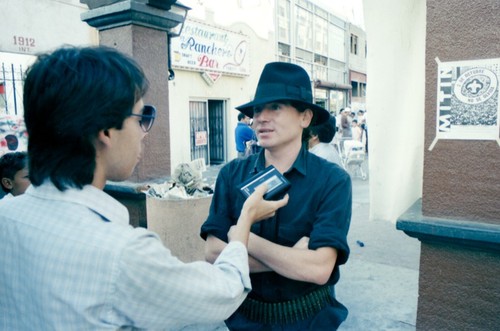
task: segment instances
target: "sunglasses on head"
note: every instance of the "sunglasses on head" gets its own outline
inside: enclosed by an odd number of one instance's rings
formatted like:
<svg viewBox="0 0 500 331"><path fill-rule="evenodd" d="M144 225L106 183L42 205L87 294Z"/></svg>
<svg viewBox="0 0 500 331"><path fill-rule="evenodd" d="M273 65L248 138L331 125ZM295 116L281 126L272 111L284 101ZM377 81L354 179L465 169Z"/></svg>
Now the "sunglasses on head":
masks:
<svg viewBox="0 0 500 331"><path fill-rule="evenodd" d="M132 114L129 116L135 116L140 117L139 123L141 127L144 132L148 132L152 128L156 115L156 110L154 106L150 105L145 105L142 111L142 114Z"/></svg>

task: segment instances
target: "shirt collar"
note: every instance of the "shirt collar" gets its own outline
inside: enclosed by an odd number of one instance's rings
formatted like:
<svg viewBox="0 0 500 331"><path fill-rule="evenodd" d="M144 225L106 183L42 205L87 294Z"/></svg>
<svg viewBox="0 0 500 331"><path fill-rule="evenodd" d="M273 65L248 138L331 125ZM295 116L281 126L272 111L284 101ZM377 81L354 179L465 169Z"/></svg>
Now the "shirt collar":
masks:
<svg viewBox="0 0 500 331"><path fill-rule="evenodd" d="M45 181L42 185L35 187L32 185L27 189L25 193L42 199L68 202L78 204L86 207L98 214L106 221L118 223L125 225L129 225L129 214L127 208L109 195L101 190L91 185L86 185L81 189L71 187L62 192L57 189L51 181Z"/></svg>
<svg viewBox="0 0 500 331"><path fill-rule="evenodd" d="M307 153L308 153L306 145L308 143L303 143L298 155L291 167L286 173L292 172L294 169L301 174L305 176L307 173ZM255 174L265 169L265 149L263 148L260 152L255 160L253 168L252 174Z"/></svg>

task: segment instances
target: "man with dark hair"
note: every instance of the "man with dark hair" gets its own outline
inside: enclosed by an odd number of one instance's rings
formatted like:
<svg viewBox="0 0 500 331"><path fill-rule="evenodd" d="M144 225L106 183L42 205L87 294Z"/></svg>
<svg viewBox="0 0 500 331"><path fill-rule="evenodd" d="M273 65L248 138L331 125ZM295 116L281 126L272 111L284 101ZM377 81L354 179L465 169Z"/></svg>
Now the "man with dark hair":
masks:
<svg viewBox="0 0 500 331"><path fill-rule="evenodd" d="M27 160L27 152L11 152L3 155L0 159L0 183L2 190L7 194L2 198L5 199L23 194L30 184Z"/></svg>
<svg viewBox="0 0 500 331"><path fill-rule="evenodd" d="M251 287L248 272L247 244L250 228L255 221L273 214L276 209L286 204L286 199L270 202L262 199L266 186L260 186L243 206L236 228L230 233L230 244L213 266L205 262L184 263L175 258L155 234L143 228L131 228L127 208L102 191L107 180L122 181L129 177L140 158L143 139L152 126L156 115L155 107L143 103L148 83L141 69L134 60L109 47L67 47L40 56L28 70L24 86L24 111L29 140L28 147L31 185L23 195L8 202L0 202L0 289L0 327L5 330L105 330L128 329L175 330L189 326L214 324L229 316L243 301Z"/></svg>
<svg viewBox="0 0 500 331"><path fill-rule="evenodd" d="M336 127L336 120L334 116L330 116L329 120L321 124L314 126L308 128L309 135L308 144L309 152L321 157L331 162L335 163L341 167L344 168L342 160L336 148L333 146L332 141L335 135Z"/></svg>
<svg viewBox="0 0 500 331"><path fill-rule="evenodd" d="M249 241L249 258L253 289L240 308L226 322L230 330L335 330L347 316L347 309L335 299L334 286L339 279L339 266L347 261L349 253L347 234L351 217L352 193L350 177L343 169L307 151L307 142L302 142L304 128L328 121L329 111L313 103L311 81L306 71L298 65L281 62L273 62L265 66L257 86L254 100L236 108L253 119L253 126L262 149L261 153L252 155L247 158L234 160L224 166L219 173L208 218L201 228L201 236L206 239L206 260L214 261L228 242L227 233L237 221L240 209L246 199L237 186L272 165L292 184L289 190L289 204L277 211L276 215L253 226Z"/></svg>
<svg viewBox="0 0 500 331"><path fill-rule="evenodd" d="M340 125L342 132L342 137L347 138L348 138L352 137L351 126L350 108L346 108L342 111L340 119Z"/></svg>
<svg viewBox="0 0 500 331"><path fill-rule="evenodd" d="M235 140L238 158L242 158L246 156L247 144L251 142L255 135L253 129L249 126L250 122L250 117L240 112L238 115L238 121L237 125L235 129Z"/></svg>

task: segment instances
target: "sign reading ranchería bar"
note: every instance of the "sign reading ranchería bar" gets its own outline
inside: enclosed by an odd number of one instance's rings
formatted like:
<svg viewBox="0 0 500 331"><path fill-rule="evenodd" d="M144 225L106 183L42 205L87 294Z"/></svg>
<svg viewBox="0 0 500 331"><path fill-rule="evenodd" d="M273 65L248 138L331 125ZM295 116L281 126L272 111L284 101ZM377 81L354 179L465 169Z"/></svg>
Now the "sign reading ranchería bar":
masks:
<svg viewBox="0 0 500 331"><path fill-rule="evenodd" d="M178 38L172 38L171 43L171 52L172 56L171 63L174 68L203 72L219 72L226 75L245 76L249 75L249 63L248 54L249 40L248 36L188 19L185 23L182 33Z"/></svg>

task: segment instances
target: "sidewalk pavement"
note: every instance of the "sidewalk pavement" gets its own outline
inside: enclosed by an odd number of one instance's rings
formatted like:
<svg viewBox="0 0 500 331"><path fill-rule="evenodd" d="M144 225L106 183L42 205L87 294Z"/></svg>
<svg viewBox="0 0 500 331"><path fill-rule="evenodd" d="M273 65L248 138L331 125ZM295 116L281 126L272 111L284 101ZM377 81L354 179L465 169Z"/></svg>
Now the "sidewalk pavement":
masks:
<svg viewBox="0 0 500 331"><path fill-rule="evenodd" d="M416 323L420 250L420 242L416 239L410 237L395 228L395 224L384 221L369 221L369 182L354 178L353 183L353 211L348 240L351 252L348 262L340 268L341 276L336 288L337 299L345 305L349 311L348 319L340 326L339 330L357 331L362 330L383 330L414 331Z"/></svg>
<svg viewBox="0 0 500 331"><path fill-rule="evenodd" d="M348 262L340 268L341 275L339 283L335 286L337 299L347 307L349 311L348 319L340 326L339 331L357 331L366 330L383 331L387 330L402 331L415 331L418 294L419 260L420 256L420 242L398 230L393 223L381 221L369 221L369 180L364 181L358 178L353 178L353 211L348 240L351 252ZM209 166L207 170L203 175L208 184L213 184L221 166Z"/></svg>

